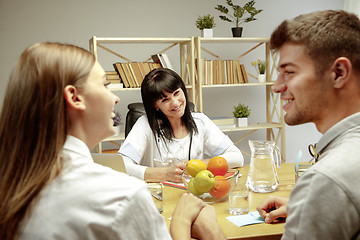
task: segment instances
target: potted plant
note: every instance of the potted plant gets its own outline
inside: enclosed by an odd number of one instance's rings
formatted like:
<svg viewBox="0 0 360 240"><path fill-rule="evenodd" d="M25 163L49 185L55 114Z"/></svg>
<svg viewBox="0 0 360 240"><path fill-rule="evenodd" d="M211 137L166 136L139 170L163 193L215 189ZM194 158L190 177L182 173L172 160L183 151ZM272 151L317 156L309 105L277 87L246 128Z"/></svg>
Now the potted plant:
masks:
<svg viewBox="0 0 360 240"><path fill-rule="evenodd" d="M266 81L266 77L265 73L266 69L266 61L259 58L257 61L255 61L251 62L252 66L254 66L258 74L258 81L260 82L264 82Z"/></svg>
<svg viewBox="0 0 360 240"><path fill-rule="evenodd" d="M226 0L227 5L233 10L232 14L230 13L228 8L222 5L218 5L214 8L224 14L219 16L222 20L235 23L235 27L232 28L233 36L234 37L241 37L242 33L242 27L240 27L240 24L250 22L256 20L255 16L264 10L260 9L258 10L254 7L255 1L256 0L252 0L248 2L242 7L239 5L233 4L232 0Z"/></svg>
<svg viewBox="0 0 360 240"><path fill-rule="evenodd" d="M112 120L113 118L113 125L115 132L114 136L116 136L120 135L120 126L122 118L119 112L115 111Z"/></svg>
<svg viewBox="0 0 360 240"><path fill-rule="evenodd" d="M202 16L198 16L198 17L196 21L196 27L201 30L202 33L202 37L208 37L208 38L213 36L213 29L215 26L214 17L209 14Z"/></svg>
<svg viewBox="0 0 360 240"><path fill-rule="evenodd" d="M236 119L236 125L237 127L246 126L248 125L248 118L250 114L251 111L247 105L241 103L240 102L238 106L234 106L234 109L233 114Z"/></svg>

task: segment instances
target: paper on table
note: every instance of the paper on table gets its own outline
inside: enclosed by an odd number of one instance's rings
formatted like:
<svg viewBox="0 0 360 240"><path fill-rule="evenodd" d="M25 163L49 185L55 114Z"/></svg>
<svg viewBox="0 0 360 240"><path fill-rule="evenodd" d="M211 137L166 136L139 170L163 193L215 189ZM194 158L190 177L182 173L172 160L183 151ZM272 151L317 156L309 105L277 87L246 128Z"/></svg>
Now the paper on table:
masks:
<svg viewBox="0 0 360 240"><path fill-rule="evenodd" d="M249 225L261 223L262 223L266 222L264 220L257 211L252 211L254 212L249 212L248 214L244 215L230 216L225 218L227 219L237 226L239 227Z"/></svg>

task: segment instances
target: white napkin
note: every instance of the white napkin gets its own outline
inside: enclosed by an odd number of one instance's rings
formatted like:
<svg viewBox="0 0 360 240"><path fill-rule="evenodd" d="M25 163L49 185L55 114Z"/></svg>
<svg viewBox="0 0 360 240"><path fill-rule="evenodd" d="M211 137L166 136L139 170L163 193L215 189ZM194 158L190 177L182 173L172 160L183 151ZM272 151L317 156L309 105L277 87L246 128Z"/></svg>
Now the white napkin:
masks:
<svg viewBox="0 0 360 240"><path fill-rule="evenodd" d="M251 212L247 213L249 214L244 215L230 216L225 218L227 219L234 224L239 227L249 225L261 223L263 223L265 222L258 212L259 211L255 211Z"/></svg>

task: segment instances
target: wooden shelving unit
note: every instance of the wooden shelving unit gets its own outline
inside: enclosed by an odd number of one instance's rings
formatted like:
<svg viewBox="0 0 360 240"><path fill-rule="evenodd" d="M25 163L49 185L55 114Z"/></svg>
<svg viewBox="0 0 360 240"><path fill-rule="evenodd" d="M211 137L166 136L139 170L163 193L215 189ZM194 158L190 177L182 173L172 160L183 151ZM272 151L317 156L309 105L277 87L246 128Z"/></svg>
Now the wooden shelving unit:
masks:
<svg viewBox="0 0 360 240"><path fill-rule="evenodd" d="M285 126L283 118L284 114L280 104L282 104L278 94L274 94L271 90L273 83L271 80L273 75L276 71L275 64L271 65L269 45L269 38L203 38L199 37L179 38L120 38L98 37L94 36L89 41L89 48L91 53L93 53L98 60L98 51L101 49L116 56L122 61L131 62L132 60L112 50L110 45L119 44L145 44L151 46L151 44L167 44L167 47L160 51L155 53L163 53L176 46L179 46L180 64L180 74L187 86L189 92L190 100L194 103L196 111L203 112L203 89L210 88L220 88L235 87L240 89L245 86L255 87L262 86L266 88L266 113L266 122L247 126L228 129L222 129L223 132L229 132L248 131L245 135L234 143L237 144L256 131L261 130L266 130L267 139L275 142L280 147L283 158L285 157ZM208 50L203 46L214 43L227 44L238 44L240 50L243 44L252 44L253 46L246 50L233 60L237 60L249 54L260 47L264 48L266 61L267 64L266 69L267 74L265 83L250 83L232 84L210 85L202 85L203 79L201 65L202 50L218 59L222 58ZM125 140L124 132L120 136L112 137L103 140L108 141ZM139 88L120 88L118 89L112 89L112 91L139 91ZM97 150L98 152L102 152L102 143L100 143ZM151 56L146 56L146 61L151 61ZM273 129L278 129L277 134ZM273 58L273 62L277 62ZM249 73L250 77L254 77Z"/></svg>
<svg viewBox="0 0 360 240"><path fill-rule="evenodd" d="M253 133L258 130L265 129L267 140L273 140L281 149L281 154L285 162L285 124L283 119L284 115L282 108L282 103L279 94L274 94L271 90L272 85L275 83L270 81L276 72L276 56L271 56L269 45L269 38L208 38L194 37L194 54L197 67L195 77L197 81L195 92L196 92L196 100L195 102L199 111L203 112L203 89L210 88L221 88L234 87L239 88L240 92L242 87L263 86L266 88L266 113L266 122L250 125L245 127L226 129L222 129L223 132L250 131L234 143L237 144ZM237 44L235 49L244 50L241 54L233 60L238 60L245 56L252 53L255 49L264 48L266 63L266 82L262 83L221 84L209 85L203 85L203 71L201 62L202 56L202 52L205 52L213 57L217 59L222 60L220 56L212 52L204 47L215 43L224 45L229 44ZM250 44L251 48L241 48L245 44ZM251 77L256 78L256 77L248 73ZM273 130L278 128L278 133ZM272 62L270 57L273 57Z"/></svg>

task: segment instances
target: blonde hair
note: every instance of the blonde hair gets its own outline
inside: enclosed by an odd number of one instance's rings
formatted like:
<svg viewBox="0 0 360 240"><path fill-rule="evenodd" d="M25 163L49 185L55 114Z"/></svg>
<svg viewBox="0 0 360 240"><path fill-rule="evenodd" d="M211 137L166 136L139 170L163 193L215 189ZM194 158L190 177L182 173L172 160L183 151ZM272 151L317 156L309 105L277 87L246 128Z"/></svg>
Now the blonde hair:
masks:
<svg viewBox="0 0 360 240"><path fill-rule="evenodd" d="M17 239L25 218L31 213L31 207L42 189L53 180L61 170L60 152L66 139L69 125L67 118L65 101L63 95L63 90L66 85L80 86L86 79L95 62L94 56L84 49L71 45L57 43L43 42L32 45L23 52L10 77L2 109L0 120L0 193L2 197L0 204L0 239Z"/></svg>
<svg viewBox="0 0 360 240"><path fill-rule="evenodd" d="M270 41L270 48L274 51L279 50L283 44L287 43L302 44L304 45L310 58L314 61L318 74L322 74L338 57L347 57L351 62L355 71L360 71L360 20L356 15L340 10L326 10L324 11L319 11L307 14L301 15L293 19L282 22L272 34Z"/></svg>

